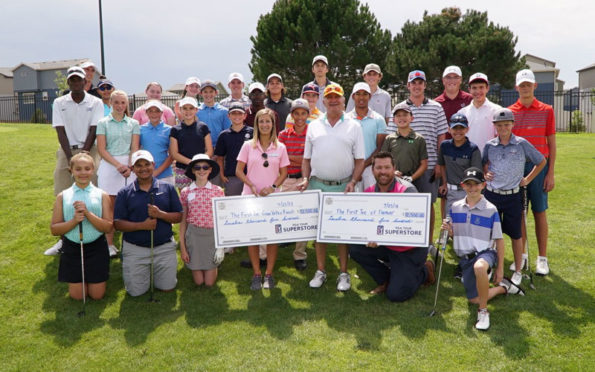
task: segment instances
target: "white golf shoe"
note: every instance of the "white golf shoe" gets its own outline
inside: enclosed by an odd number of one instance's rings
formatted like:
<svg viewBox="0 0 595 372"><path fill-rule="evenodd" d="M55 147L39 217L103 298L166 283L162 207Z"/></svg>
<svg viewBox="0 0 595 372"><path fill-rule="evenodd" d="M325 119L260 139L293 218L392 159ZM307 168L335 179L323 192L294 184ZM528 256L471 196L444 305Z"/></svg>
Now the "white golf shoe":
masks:
<svg viewBox="0 0 595 372"><path fill-rule="evenodd" d="M310 288L320 288L323 284L326 281L327 277L326 273L320 270L317 270L313 278L309 283Z"/></svg>
<svg viewBox="0 0 595 372"><path fill-rule="evenodd" d="M63 244L62 240L60 240L44 252L44 255L49 256L53 256L62 253L62 244Z"/></svg>
<svg viewBox="0 0 595 372"><path fill-rule="evenodd" d="M515 271L512 276L511 278L511 282L518 286L519 285L521 284L522 280L522 273L518 271Z"/></svg>
<svg viewBox="0 0 595 372"><path fill-rule="evenodd" d="M477 318L477 322L475 326L477 330L488 330L490 326L490 321L489 312L486 307L485 309L479 309L478 311Z"/></svg>
<svg viewBox="0 0 595 372"><path fill-rule="evenodd" d="M349 274L345 272L341 272L337 279L337 290L340 291L347 291L351 288L350 279L350 274Z"/></svg>
<svg viewBox="0 0 595 372"><path fill-rule="evenodd" d="M549 274L549 267L547 257L542 256L538 256L538 258L536 264L536 274L544 276Z"/></svg>

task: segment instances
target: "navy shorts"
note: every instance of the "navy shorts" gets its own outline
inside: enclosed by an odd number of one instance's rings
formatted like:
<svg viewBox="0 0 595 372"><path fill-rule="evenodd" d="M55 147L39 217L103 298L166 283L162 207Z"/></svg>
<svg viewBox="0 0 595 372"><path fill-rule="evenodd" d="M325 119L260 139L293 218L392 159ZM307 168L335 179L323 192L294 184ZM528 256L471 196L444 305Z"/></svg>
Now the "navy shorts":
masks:
<svg viewBox="0 0 595 372"><path fill-rule="evenodd" d="M531 205L531 210L538 213L546 211L548 208L548 193L544 191L543 186L545 178L549 168L549 162L547 162L545 166L542 170L532 181L527 187L527 192L529 201ZM525 165L525 169L524 174L525 176L530 173L534 166L534 164L528 161Z"/></svg>
<svg viewBox="0 0 595 372"><path fill-rule="evenodd" d="M507 234L512 239L520 239L522 235L521 228L523 216L522 194L519 192L509 195L503 195L492 192L486 189L484 195L488 201L495 205L499 214L503 233Z"/></svg>
<svg viewBox="0 0 595 372"><path fill-rule="evenodd" d="M492 249L488 249L481 252L476 256L472 259L462 258L459 263L462 269L463 284L465 289L467 298L470 299L477 297L478 293L476 283L476 279L473 266L477 260L481 258L487 262L490 268L495 267L497 262L498 257L496 251Z"/></svg>

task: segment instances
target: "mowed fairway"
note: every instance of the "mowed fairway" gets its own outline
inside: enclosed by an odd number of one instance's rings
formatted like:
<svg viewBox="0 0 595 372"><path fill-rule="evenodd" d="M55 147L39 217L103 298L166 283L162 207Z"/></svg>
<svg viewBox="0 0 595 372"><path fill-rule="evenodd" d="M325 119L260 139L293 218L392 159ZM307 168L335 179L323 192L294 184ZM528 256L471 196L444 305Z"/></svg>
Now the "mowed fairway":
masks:
<svg viewBox="0 0 595 372"><path fill-rule="evenodd" d="M367 295L375 283L354 261L349 264L354 289L344 294L334 291L339 266L333 247L327 267L329 281L318 291L307 287L315 269L314 251L310 246L307 271L298 273L293 267L292 248L281 248L276 274L277 289L253 293L248 288L252 271L238 267L240 260L248 256L243 248L226 257L217 284L213 289L195 288L189 271L179 265L177 291L155 294L161 303L147 303L148 294L135 299L126 295L122 283L120 259L112 260L107 294L103 300L87 302L86 317L76 317L82 304L67 297L67 285L57 282L58 257L45 257L42 252L58 240L48 232L53 202L53 170L58 142L51 125L1 124L0 137L0 371L219 371L223 370L316 371L476 371L480 370L525 371L595 370L595 264L595 135L559 134L555 190L550 196L550 276L535 278L536 291L528 289L525 297L498 297L489 304L492 326L488 332L475 331L476 307L467 305L462 285L452 277L455 261L451 248L446 255L436 316L428 319L434 299L435 287L422 288L412 300L395 305L381 296ZM532 267L537 253L531 217L529 221ZM505 275L513 257L508 238Z"/></svg>

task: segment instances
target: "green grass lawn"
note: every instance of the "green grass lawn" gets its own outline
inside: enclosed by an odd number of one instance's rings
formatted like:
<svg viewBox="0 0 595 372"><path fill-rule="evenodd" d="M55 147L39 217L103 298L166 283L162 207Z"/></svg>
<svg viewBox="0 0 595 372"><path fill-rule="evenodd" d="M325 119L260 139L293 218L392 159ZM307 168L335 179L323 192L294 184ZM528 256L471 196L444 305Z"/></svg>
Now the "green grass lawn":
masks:
<svg viewBox="0 0 595 372"><path fill-rule="evenodd" d="M4 371L239 370L336 371L340 370L407 371L430 370L449 371L476 370L532 371L595 370L595 284L593 244L595 239L595 135L559 134L555 190L550 196L550 276L535 278L536 291L528 290L525 297L499 297L490 302L491 327L488 332L475 331L476 307L467 305L462 285L452 278L455 260L451 252L447 253L438 300L438 316L427 318L433 303L435 286L421 289L412 300L399 304L389 303L385 298L366 294L375 285L370 277L352 261L349 265L354 290L337 294L334 281L338 273L338 263L333 248L328 264L329 282L317 291L307 287L315 269L314 251L309 247L308 269L302 273L294 270L290 247L281 250L276 274L278 286L275 290L253 293L248 289L252 270L239 268L239 261L248 255L241 249L226 257L217 284L213 289L195 288L190 272L179 265L177 290L169 293L156 292L161 303L147 303L147 295L136 299L126 295L122 281L120 259L112 260L107 293L103 300L87 302L87 316L77 318L81 303L67 298L67 284L57 282L58 258L44 256L43 251L56 242L49 229L53 200L53 170L58 140L50 125L2 124L0 128L0 320L0 370ZM536 251L535 238L531 233L530 242L533 265ZM507 240L506 268L511 261L512 253Z"/></svg>

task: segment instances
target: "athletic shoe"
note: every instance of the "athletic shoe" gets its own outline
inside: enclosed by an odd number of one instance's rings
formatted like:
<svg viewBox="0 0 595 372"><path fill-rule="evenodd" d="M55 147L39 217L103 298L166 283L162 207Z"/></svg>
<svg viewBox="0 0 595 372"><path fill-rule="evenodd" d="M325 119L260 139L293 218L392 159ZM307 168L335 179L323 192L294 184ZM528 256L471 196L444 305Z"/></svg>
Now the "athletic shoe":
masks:
<svg viewBox="0 0 595 372"><path fill-rule="evenodd" d="M294 264L295 268L299 271L304 271L307 267L307 261L304 259L300 259L298 260L294 260Z"/></svg>
<svg viewBox="0 0 595 372"><path fill-rule="evenodd" d="M519 285L521 284L522 280L522 273L518 271L515 271L512 276L511 278L511 282L518 286Z"/></svg>
<svg viewBox="0 0 595 372"><path fill-rule="evenodd" d="M475 326L477 330L488 330L490 326L489 311L485 308L483 309L478 309L477 320L477 322Z"/></svg>
<svg viewBox="0 0 595 372"><path fill-rule="evenodd" d="M62 240L60 240L44 252L44 255L48 256L52 256L57 255L62 253L62 244L63 244Z"/></svg>
<svg viewBox="0 0 595 372"><path fill-rule="evenodd" d="M313 279L309 282L309 286L312 288L320 288L325 281L326 281L327 277L326 273L320 270L317 270L314 275Z"/></svg>
<svg viewBox="0 0 595 372"><path fill-rule="evenodd" d="M549 267L547 257L542 256L538 256L536 263L536 269L535 274L544 276L549 274Z"/></svg>
<svg viewBox="0 0 595 372"><path fill-rule="evenodd" d="M112 245L108 245L109 253L110 258L114 258L118 256L119 251L116 246Z"/></svg>
<svg viewBox="0 0 595 372"><path fill-rule="evenodd" d="M230 254L234 253L234 248L232 247L226 247L228 248L224 248L224 253L226 254Z"/></svg>
<svg viewBox="0 0 595 372"><path fill-rule="evenodd" d="M263 288L266 289L274 289L275 287L275 283L274 279L272 275L265 275L264 280Z"/></svg>
<svg viewBox="0 0 595 372"><path fill-rule="evenodd" d="M427 269L428 274L425 283L424 281L424 285L429 285L433 284L436 280L434 272L435 270L435 266L433 261L429 260L427 260L424 264L424 265Z"/></svg>
<svg viewBox="0 0 595 372"><path fill-rule="evenodd" d="M262 288L262 276L260 275L254 275L252 278L251 282L250 289L254 291L259 290Z"/></svg>
<svg viewBox="0 0 595 372"><path fill-rule="evenodd" d="M523 255L522 253L522 261L521 270L526 269L528 268L527 263L528 255L524 253ZM516 269L515 262L513 261L509 268L511 272L512 271L517 271Z"/></svg>
<svg viewBox="0 0 595 372"><path fill-rule="evenodd" d="M511 295L517 294L521 296L525 296L524 290L519 286L515 284L510 280L507 278L503 278L499 285L505 288L507 292L507 294L513 294Z"/></svg>
<svg viewBox="0 0 595 372"><path fill-rule="evenodd" d="M341 272L337 279L337 290L340 291L348 291L351 287L350 278L350 274L345 272Z"/></svg>
<svg viewBox="0 0 595 372"><path fill-rule="evenodd" d="M430 244L428 248L428 254L430 255L433 260L437 260L439 256L439 250L432 244Z"/></svg>

